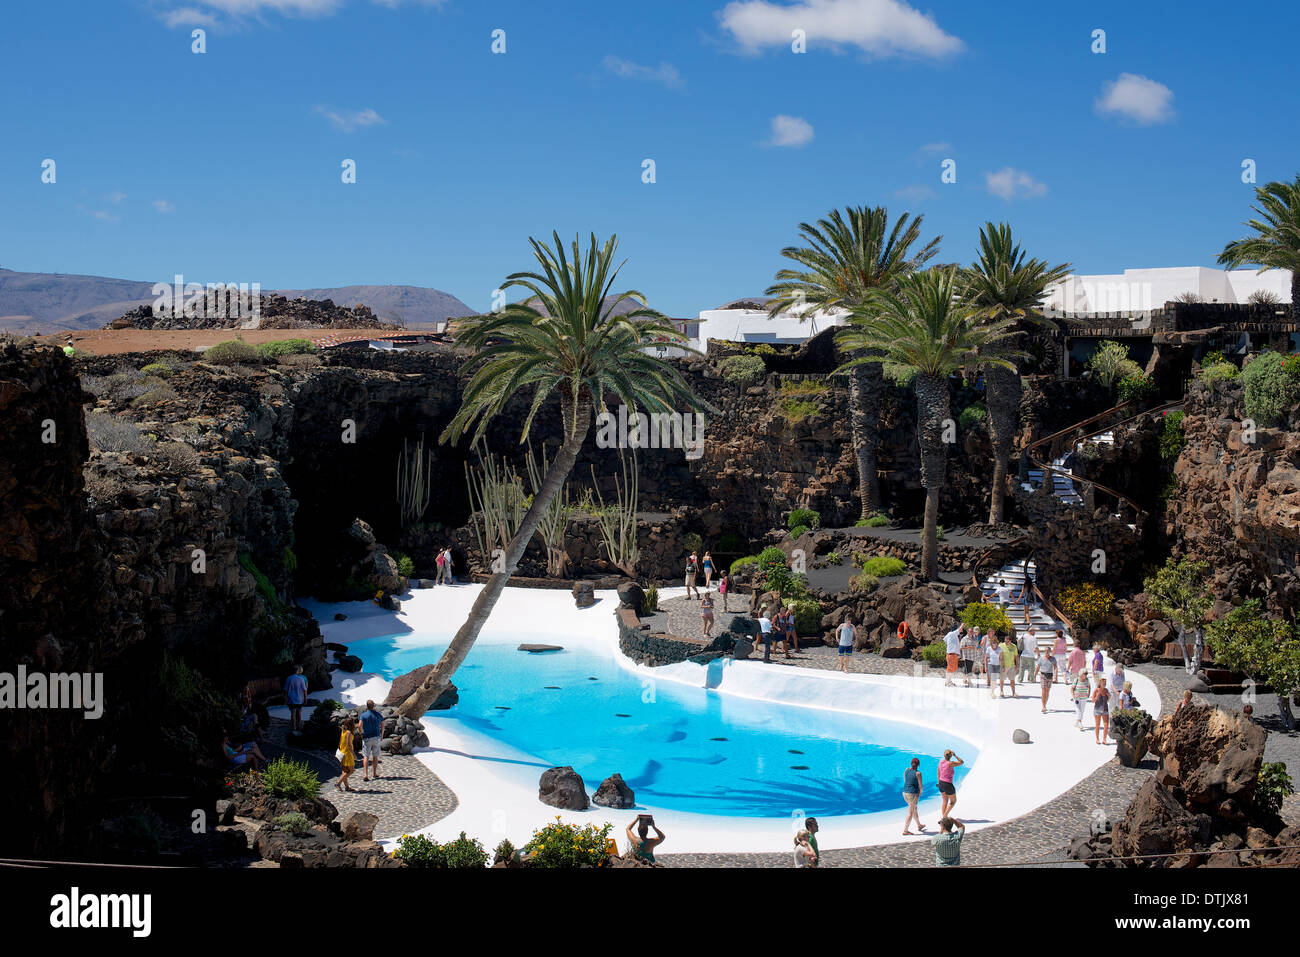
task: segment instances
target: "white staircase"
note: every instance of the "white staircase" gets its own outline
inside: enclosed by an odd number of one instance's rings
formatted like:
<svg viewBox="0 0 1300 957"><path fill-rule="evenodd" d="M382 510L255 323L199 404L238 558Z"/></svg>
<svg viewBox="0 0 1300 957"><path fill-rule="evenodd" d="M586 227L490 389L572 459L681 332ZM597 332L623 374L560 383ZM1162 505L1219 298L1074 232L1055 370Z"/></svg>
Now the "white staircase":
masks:
<svg viewBox="0 0 1300 957"><path fill-rule="evenodd" d="M1055 457L1052 464L1057 471L1052 472L1053 493L1059 500L1068 505L1082 505L1083 500L1076 490L1072 476L1072 470L1066 466L1066 455ZM1028 470L1028 481L1021 484L1024 489L1031 492L1041 487L1044 476L1044 469L1032 468ZM1103 445L1114 445L1114 432L1108 431L1089 438L1088 442ZM1078 452L1088 443L1078 442L1075 447Z"/></svg>
<svg viewBox="0 0 1300 957"><path fill-rule="evenodd" d="M1020 635L1030 626L1036 628L1037 648L1051 650L1055 642L1055 631L1060 628L1066 639L1067 652L1074 647L1068 625L1053 618L1042 606L1031 603L1027 605L1018 601L1004 608ZM981 582L981 590L990 601L994 600L994 591L1003 579L1013 590L1013 599L1020 597L1027 571L1037 579L1035 562L1031 559L1022 559L1007 564Z"/></svg>

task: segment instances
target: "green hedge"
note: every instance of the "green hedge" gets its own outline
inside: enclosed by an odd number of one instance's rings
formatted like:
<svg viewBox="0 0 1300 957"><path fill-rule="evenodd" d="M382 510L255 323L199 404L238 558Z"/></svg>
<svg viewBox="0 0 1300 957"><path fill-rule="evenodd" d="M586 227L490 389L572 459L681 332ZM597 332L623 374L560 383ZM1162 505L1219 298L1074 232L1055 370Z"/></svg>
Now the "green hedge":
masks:
<svg viewBox="0 0 1300 957"><path fill-rule="evenodd" d="M271 361L287 355L316 352L316 348L311 341L303 338L295 338L284 340L277 340L261 344L256 349L259 356L264 360Z"/></svg>
<svg viewBox="0 0 1300 957"><path fill-rule="evenodd" d="M818 529L821 527L821 517L818 511L806 508L797 508L791 511L787 519L787 528L792 529L802 526Z"/></svg>
<svg viewBox="0 0 1300 957"><path fill-rule="evenodd" d="M1260 425L1273 426L1282 424L1289 410L1300 396L1300 372L1295 363L1288 363L1285 357L1276 352L1265 352L1256 357L1245 366L1241 376L1244 384L1246 414Z"/></svg>
<svg viewBox="0 0 1300 957"><path fill-rule="evenodd" d="M760 357L752 355L738 355L725 358L719 365L719 369L724 379L730 382L738 384L748 384L757 381L763 377L766 371L766 366Z"/></svg>

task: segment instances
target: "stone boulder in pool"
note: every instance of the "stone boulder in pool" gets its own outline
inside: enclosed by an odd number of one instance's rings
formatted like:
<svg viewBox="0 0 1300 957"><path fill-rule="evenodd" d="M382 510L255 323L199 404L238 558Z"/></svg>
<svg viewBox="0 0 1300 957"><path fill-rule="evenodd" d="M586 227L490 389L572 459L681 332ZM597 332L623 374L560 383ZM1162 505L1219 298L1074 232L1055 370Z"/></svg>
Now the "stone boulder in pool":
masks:
<svg viewBox="0 0 1300 957"><path fill-rule="evenodd" d="M565 810L585 810L590 806L583 779L571 766L551 768L542 773L539 788L539 800L544 804Z"/></svg>
<svg viewBox="0 0 1300 957"><path fill-rule="evenodd" d="M423 682L436 665L431 663L422 666L393 679L389 692L382 705L396 707L403 703ZM430 710L446 710L458 703L458 690L454 684L449 684L447 690L435 701Z"/></svg>
<svg viewBox="0 0 1300 957"><path fill-rule="evenodd" d="M601 806L619 809L627 809L635 807L635 796L633 791L625 782L620 773L614 773L603 781L592 798L592 803Z"/></svg>

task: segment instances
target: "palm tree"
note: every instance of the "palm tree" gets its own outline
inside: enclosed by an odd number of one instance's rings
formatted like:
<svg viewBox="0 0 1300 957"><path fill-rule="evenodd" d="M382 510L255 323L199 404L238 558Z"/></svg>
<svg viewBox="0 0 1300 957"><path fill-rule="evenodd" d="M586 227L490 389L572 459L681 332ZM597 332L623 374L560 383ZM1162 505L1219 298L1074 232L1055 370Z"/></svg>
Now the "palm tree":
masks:
<svg viewBox="0 0 1300 957"><path fill-rule="evenodd" d="M960 270L950 267L917 273L899 280L897 291L874 290L863 305L853 308L849 324L837 337L845 349L862 353L837 372L859 364L891 362L914 371L922 479L926 494L921 566L924 578L937 579L936 533L940 492L945 482L947 443L955 440L955 426L950 417L949 374L974 362L1012 368L1010 345L1015 326L1011 319L989 319L983 311L961 298Z"/></svg>
<svg viewBox="0 0 1300 957"><path fill-rule="evenodd" d="M935 237L914 253L911 248L918 242L923 217L902 213L890 231L886 208L848 207L844 213L835 209L815 226L803 222L798 229L807 246L783 248L782 255L803 268L779 270L765 294L776 297L768 306L771 317L794 306L825 310L848 309L863 305L872 289L893 290L901 278L917 270L937 254L941 237ZM862 518L881 510L876 461L880 396L883 382L880 363L846 364L849 371L849 405L852 440L856 457Z"/></svg>
<svg viewBox="0 0 1300 957"><path fill-rule="evenodd" d="M995 225L989 222L980 230L979 257L963 275L966 298L990 320L1011 320L1017 333L1022 332L1026 323L1050 324L1040 311L1047 287L1064 279L1072 269L1071 263L1051 266L1039 259L1029 259L1013 238L1009 223ZM995 458L989 519L990 524L1002 521L1009 463L1013 446L1021 391L1020 373L1014 366L990 364L985 367L986 398L989 415L988 420Z"/></svg>
<svg viewBox="0 0 1300 957"><path fill-rule="evenodd" d="M459 343L478 350L467 366L471 373L458 411L441 436L440 442L455 442L468 433L475 442L520 390L532 389L532 401L521 427L521 443L527 441L533 421L550 395L559 397L564 439L515 534L448 648L423 682L397 709L406 717L417 718L433 705L468 654L550 504L567 480L590 429L593 409L605 410L605 394L614 395L629 411L672 412L678 402L694 410L711 408L694 394L673 366L643 350L653 342L681 340L681 336L661 314L644 306L644 296L634 291L609 295L621 266L612 263L618 240L612 236L600 247L594 234L584 255L575 237L569 259L556 233L553 248L529 238L542 271L510 274L502 289L520 285L534 295L530 302L509 304L502 312L468 319L459 336ZM618 315L616 310L626 299L641 305Z"/></svg>
<svg viewBox="0 0 1300 957"><path fill-rule="evenodd" d="M1300 310L1300 174L1291 182L1271 182L1255 189L1257 205L1251 208L1262 218L1250 220L1245 224L1255 231L1256 235L1229 242L1218 257L1218 264L1236 268L1249 264L1258 264L1261 272L1274 268L1291 271L1291 310L1294 317Z"/></svg>

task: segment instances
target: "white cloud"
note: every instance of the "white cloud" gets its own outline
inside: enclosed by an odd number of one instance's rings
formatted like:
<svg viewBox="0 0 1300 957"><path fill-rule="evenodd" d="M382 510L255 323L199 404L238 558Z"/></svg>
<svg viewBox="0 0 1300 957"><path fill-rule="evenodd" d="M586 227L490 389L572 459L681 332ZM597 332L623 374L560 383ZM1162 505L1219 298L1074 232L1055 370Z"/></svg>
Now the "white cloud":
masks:
<svg viewBox="0 0 1300 957"><path fill-rule="evenodd" d="M292 17L318 17L331 16L344 6L347 0L160 0L167 6L158 14L167 27L217 26L226 21L244 21L255 20L269 13ZM426 7L441 8L447 0L371 0L372 4L394 9L401 7Z"/></svg>
<svg viewBox="0 0 1300 957"><path fill-rule="evenodd" d="M1096 110L1103 114L1117 114L1143 125L1150 125L1170 121L1174 112L1172 107L1173 91L1165 85L1141 75L1121 73L1118 78L1105 84L1101 95L1095 103Z"/></svg>
<svg viewBox="0 0 1300 957"><path fill-rule="evenodd" d="M767 145L782 147L801 147L812 141L814 137L814 130L811 124L802 118L782 114L772 118L771 125L772 136Z"/></svg>
<svg viewBox="0 0 1300 957"><path fill-rule="evenodd" d="M343 132L353 132L358 129L387 122L373 109L367 108L361 111L341 112L334 111L318 105L313 111L327 118L336 130Z"/></svg>
<svg viewBox="0 0 1300 957"><path fill-rule="evenodd" d="M1008 166L994 172L985 172L985 184L988 192L1007 201L1019 198L1031 198L1043 196L1047 193L1047 186L1024 171Z"/></svg>
<svg viewBox="0 0 1300 957"><path fill-rule="evenodd" d="M951 143L947 142L931 142L920 147L920 152L925 153L930 153L951 152L953 148Z"/></svg>
<svg viewBox="0 0 1300 957"><path fill-rule="evenodd" d="M617 76L654 82L671 89L681 89L685 84L675 66L663 61L656 67L645 66L613 55L607 55L603 61L605 68Z"/></svg>
<svg viewBox="0 0 1300 957"><path fill-rule="evenodd" d="M217 19L213 14L205 12L193 7L184 7L165 11L162 15L163 22L168 28L197 26L206 27L215 27L218 23Z"/></svg>
<svg viewBox="0 0 1300 957"><path fill-rule="evenodd" d="M174 212L175 208L173 204L169 201L164 199L155 199L151 204L158 213L168 214Z"/></svg>
<svg viewBox="0 0 1300 957"><path fill-rule="evenodd" d="M113 205L119 205L127 198L127 194L122 191L118 190L105 195L105 200Z"/></svg>
<svg viewBox="0 0 1300 957"><path fill-rule="evenodd" d="M964 47L962 41L939 27L931 15L923 14L900 0L803 0L790 4L758 0L733 0L718 14L721 24L746 51L755 52L767 47L791 47L793 30L804 30L810 49L823 44L836 51L845 47L855 47L870 55L883 57L910 54L939 58L958 52Z"/></svg>

